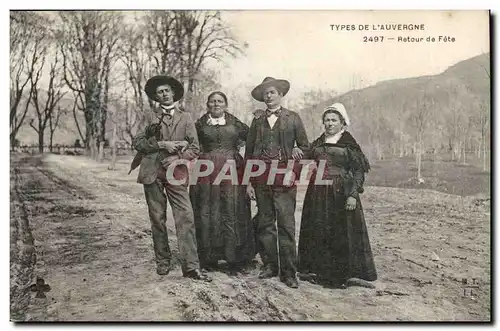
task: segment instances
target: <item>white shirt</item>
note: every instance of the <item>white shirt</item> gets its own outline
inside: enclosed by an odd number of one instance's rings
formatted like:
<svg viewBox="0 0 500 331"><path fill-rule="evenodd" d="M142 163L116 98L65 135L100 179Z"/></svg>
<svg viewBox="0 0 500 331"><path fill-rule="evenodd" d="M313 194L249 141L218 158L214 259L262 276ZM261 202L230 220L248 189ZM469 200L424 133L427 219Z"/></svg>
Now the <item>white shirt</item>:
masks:
<svg viewBox="0 0 500 331"><path fill-rule="evenodd" d="M167 106L161 105L162 110L163 114L165 114L173 116L175 111L175 104L171 104L173 105Z"/></svg>
<svg viewBox="0 0 500 331"><path fill-rule="evenodd" d="M209 113L207 123L209 125L225 125L226 123L225 117L224 113L221 117L217 118L213 118Z"/></svg>
<svg viewBox="0 0 500 331"><path fill-rule="evenodd" d="M273 128L278 118L279 117L275 114L281 107L281 106L275 109L269 109L267 110L274 113L267 117L267 120L271 128Z"/></svg>
<svg viewBox="0 0 500 331"><path fill-rule="evenodd" d="M328 143L333 144L337 143L339 139L340 139L342 135L345 131L345 129L342 129L342 130L335 134L331 136L326 136L325 143Z"/></svg>

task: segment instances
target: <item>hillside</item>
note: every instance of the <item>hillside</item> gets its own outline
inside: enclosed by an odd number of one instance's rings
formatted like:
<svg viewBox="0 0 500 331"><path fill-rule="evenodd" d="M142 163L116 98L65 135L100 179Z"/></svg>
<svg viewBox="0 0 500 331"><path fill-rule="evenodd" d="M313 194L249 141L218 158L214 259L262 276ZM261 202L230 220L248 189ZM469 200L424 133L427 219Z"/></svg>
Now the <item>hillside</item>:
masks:
<svg viewBox="0 0 500 331"><path fill-rule="evenodd" d="M465 108L472 115L476 114L480 105L489 109L490 101L490 55L486 53L460 62L450 67L441 74L384 81L363 89L353 90L341 95L321 101L314 109L303 110L303 113L312 111L314 118L320 119L323 111L327 106L339 101L344 104L353 123L350 130L363 145L372 145L375 138L383 143L395 142L400 138L398 134L402 130L406 135L413 136L414 132L410 119L425 96L431 117L429 125L431 131L444 128L455 110ZM308 132L312 136L317 137L323 129L318 127L316 132ZM440 142L446 143L446 137L437 135ZM445 131L438 133L445 135Z"/></svg>

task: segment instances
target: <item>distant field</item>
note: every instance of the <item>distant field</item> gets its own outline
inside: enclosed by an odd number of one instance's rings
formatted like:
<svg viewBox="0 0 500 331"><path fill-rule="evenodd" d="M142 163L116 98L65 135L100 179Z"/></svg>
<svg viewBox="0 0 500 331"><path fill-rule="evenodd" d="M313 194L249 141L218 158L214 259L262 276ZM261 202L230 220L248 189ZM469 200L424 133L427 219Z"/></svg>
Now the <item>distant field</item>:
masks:
<svg viewBox="0 0 500 331"><path fill-rule="evenodd" d="M490 171L483 172L479 165L469 164L463 164L448 160L438 160L434 161L426 160L422 161L422 176L425 182L421 184L416 183L416 166L414 158L396 158L373 162L372 169L366 176L366 185L371 186L400 187L398 188L420 188L431 189L439 191L463 196L481 194L490 195Z"/></svg>

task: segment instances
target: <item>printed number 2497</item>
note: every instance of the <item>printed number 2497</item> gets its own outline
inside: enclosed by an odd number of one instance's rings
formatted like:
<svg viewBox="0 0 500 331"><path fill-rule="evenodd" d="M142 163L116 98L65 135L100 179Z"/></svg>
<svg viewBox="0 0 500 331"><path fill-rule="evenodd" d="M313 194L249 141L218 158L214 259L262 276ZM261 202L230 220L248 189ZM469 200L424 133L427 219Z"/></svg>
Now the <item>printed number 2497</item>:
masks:
<svg viewBox="0 0 500 331"><path fill-rule="evenodd" d="M371 37L364 36L363 38L363 42L383 42L384 38L383 36L369 36Z"/></svg>

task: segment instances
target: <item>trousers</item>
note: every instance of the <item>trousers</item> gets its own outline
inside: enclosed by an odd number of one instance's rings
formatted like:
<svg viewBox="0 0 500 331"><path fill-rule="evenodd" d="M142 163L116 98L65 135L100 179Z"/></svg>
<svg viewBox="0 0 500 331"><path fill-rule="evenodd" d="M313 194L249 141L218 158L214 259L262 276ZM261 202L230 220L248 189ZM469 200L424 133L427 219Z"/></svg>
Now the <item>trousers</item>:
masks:
<svg viewBox="0 0 500 331"><path fill-rule="evenodd" d="M263 262L279 272L281 277L295 277L297 269L297 258L295 234L295 215L297 187L279 187L261 184L258 184L254 186L258 209L258 223L257 228L258 238L261 245L265 258Z"/></svg>
<svg viewBox="0 0 500 331"><path fill-rule="evenodd" d="M189 195L187 185L175 185L167 183L158 179L151 184L144 184L144 190L148 208L151 225L152 235L155 257L157 264L169 264L171 261L171 252L168 240L167 229L166 224L167 198L171 205L175 226L182 271L185 273L195 269L199 269L199 260L197 252L196 235L193 211Z"/></svg>

